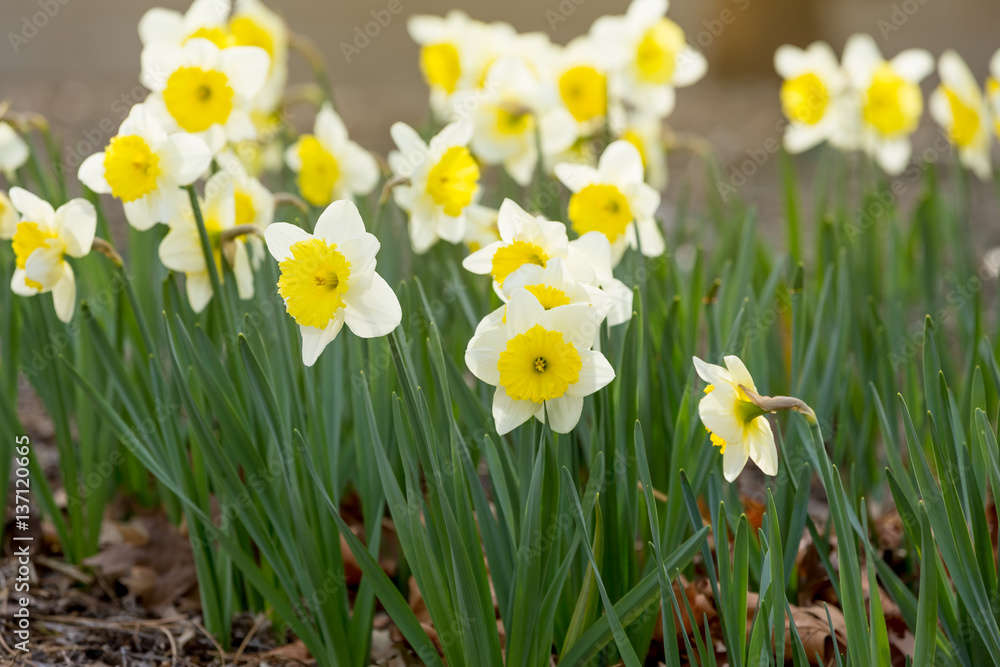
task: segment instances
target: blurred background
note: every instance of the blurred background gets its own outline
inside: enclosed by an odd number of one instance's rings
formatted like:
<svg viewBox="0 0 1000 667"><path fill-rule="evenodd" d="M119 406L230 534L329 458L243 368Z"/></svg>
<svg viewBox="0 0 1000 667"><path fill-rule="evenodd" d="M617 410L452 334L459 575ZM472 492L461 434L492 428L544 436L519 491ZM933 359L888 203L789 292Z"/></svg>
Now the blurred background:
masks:
<svg viewBox="0 0 1000 667"><path fill-rule="evenodd" d="M804 46L816 39L827 40L839 54L847 37L853 32L870 32L887 57L917 45L938 56L946 47L957 50L980 80L985 78L990 57L1000 46L1000 15L997 0L673 0L668 14L686 30L688 41L708 56L710 76L691 87L679 90L677 109L667 121L676 132L700 135L711 143L725 172L734 172L771 139L781 139L778 82L771 63L774 51L783 42ZM48 116L67 144L66 165L74 168L88 154L102 148L107 139L99 128L110 119L116 129L130 105L146 97L138 81L140 44L135 27L144 12L155 5L184 10L189 0L3 0L0 4L0 22L4 37L0 49L0 100L9 100L16 110L37 110ZM384 154L392 147L387 128L398 119L417 125L427 118L427 92L417 67L417 48L406 32L406 17L420 13L442 14L457 6L480 20L509 22L520 31L543 31L559 44L586 32L597 16L624 13L629 0L398 0L404 7L348 62L343 50L390 0L323 2L313 0L273 0L267 4L284 15L292 29L312 39L326 56L340 111L354 138L371 150ZM762 219L782 215L776 182L777 160L769 160L746 179L740 195L758 205ZM688 170L695 180L703 171L688 155L671 157L671 190ZM995 197L976 197L977 218L996 221ZM927 113L915 142L917 152L933 142L935 129ZM293 54L291 82L310 80L308 69ZM926 93L938 82L934 74L924 82ZM293 121L302 129L310 127L311 117ZM808 155L799 165L807 174L811 165ZM993 186L978 186L991 194Z"/></svg>

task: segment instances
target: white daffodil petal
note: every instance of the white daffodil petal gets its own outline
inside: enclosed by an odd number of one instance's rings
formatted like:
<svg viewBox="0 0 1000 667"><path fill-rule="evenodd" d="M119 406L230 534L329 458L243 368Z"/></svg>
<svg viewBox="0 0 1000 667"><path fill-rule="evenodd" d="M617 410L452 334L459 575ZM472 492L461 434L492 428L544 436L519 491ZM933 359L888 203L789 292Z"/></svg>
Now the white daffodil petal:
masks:
<svg viewBox="0 0 1000 667"><path fill-rule="evenodd" d="M70 266L65 264L62 276L52 289L53 303L57 317L64 323L69 323L72 319L76 303L76 285L74 272Z"/></svg>
<svg viewBox="0 0 1000 667"><path fill-rule="evenodd" d="M544 411L540 410L534 414L541 419L543 415L547 416L551 428L554 432L566 434L572 431L579 421L582 411L584 400L582 396L566 395L546 401Z"/></svg>
<svg viewBox="0 0 1000 667"><path fill-rule="evenodd" d="M292 255L290 248L295 243L313 238L309 233L294 225L283 222L275 222L267 227L264 234L268 250L274 259L281 262Z"/></svg>
<svg viewBox="0 0 1000 667"><path fill-rule="evenodd" d="M197 273L190 273L186 274L186 291L191 308L196 313L201 313L213 297L213 290L211 280L208 272L204 270Z"/></svg>
<svg viewBox="0 0 1000 667"><path fill-rule="evenodd" d="M302 339L302 347L303 363L308 367L313 366L320 355L329 343L334 340L343 326L345 319L343 310L341 310L334 319L330 321L325 328L321 329L312 327L300 326L300 331Z"/></svg>
<svg viewBox="0 0 1000 667"><path fill-rule="evenodd" d="M65 253L73 257L83 257L89 253L95 236L97 220L96 210L92 203L82 198L76 198L61 206L55 213L54 225L59 236L66 245Z"/></svg>
<svg viewBox="0 0 1000 667"><path fill-rule="evenodd" d="M606 386L615 379L616 375L610 363L602 353L592 350L577 350L581 357L582 365L577 382L567 388L566 395L583 397L594 393Z"/></svg>
<svg viewBox="0 0 1000 667"><path fill-rule="evenodd" d="M354 202L349 200L340 200L332 203L325 209L318 219L314 230L314 234L330 243L339 243L366 233L363 220Z"/></svg>
<svg viewBox="0 0 1000 667"><path fill-rule="evenodd" d="M103 151L89 156L84 160L78 170L78 179L88 188L94 192L100 194L111 194L111 188L105 177L105 170L104 163L106 155Z"/></svg>
<svg viewBox="0 0 1000 667"><path fill-rule="evenodd" d="M494 395L492 410L498 435L505 435L528 420L541 408L541 404L525 400L517 401L511 399L502 386L498 386Z"/></svg>
<svg viewBox="0 0 1000 667"><path fill-rule="evenodd" d="M723 467L725 479L729 482L734 482L738 477L744 468L749 457L748 450L739 443L728 443L725 453L723 455Z"/></svg>
<svg viewBox="0 0 1000 667"><path fill-rule="evenodd" d="M346 324L355 335L364 338L371 338L387 335L399 325L402 317L401 308L397 297L386 281L376 273L372 277L372 281L370 289L359 292L349 288L344 296L346 303L344 314Z"/></svg>

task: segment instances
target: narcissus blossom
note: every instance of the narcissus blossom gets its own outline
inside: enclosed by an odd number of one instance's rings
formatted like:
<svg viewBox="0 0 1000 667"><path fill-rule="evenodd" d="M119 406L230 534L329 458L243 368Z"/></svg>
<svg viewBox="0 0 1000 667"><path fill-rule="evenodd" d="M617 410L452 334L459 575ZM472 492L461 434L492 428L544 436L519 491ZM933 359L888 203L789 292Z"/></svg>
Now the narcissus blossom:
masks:
<svg viewBox="0 0 1000 667"><path fill-rule="evenodd" d="M11 173L25 164L29 156L29 147L23 138L7 122L0 122L0 172Z"/></svg>
<svg viewBox="0 0 1000 667"><path fill-rule="evenodd" d="M212 251L217 273L222 282L225 278L223 256L232 271L240 298L245 300L254 297L254 280L246 233L223 239L223 235L236 226L237 206L233 180L228 173L219 171L208 180L205 187L206 197L199 204ZM200 234L187 193L182 193L178 206L181 215L170 224L170 230L161 242L159 249L160 260L168 269L185 274L186 291L190 305L195 312L201 312L214 295L209 270L202 247Z"/></svg>
<svg viewBox="0 0 1000 667"><path fill-rule="evenodd" d="M1000 139L1000 49L991 57L990 66L990 75L987 81L986 88L986 93L989 103L996 136Z"/></svg>
<svg viewBox="0 0 1000 667"><path fill-rule="evenodd" d="M198 37L190 39L180 45L159 41L147 45L142 52L140 82L152 91L146 103L168 130L198 134L216 154L228 144L255 138L258 132L250 116L250 103L261 90L270 69L270 58L265 50L256 46L231 46L221 49L212 41Z"/></svg>
<svg viewBox="0 0 1000 667"><path fill-rule="evenodd" d="M777 472L777 452L774 436L765 412L752 401L744 390L757 391L752 378L742 361L738 357L731 355L724 358L726 367L709 364L697 357L693 358L696 371L705 382L709 383L699 404L699 414L702 421L711 434L711 440L723 456L724 477L730 482L736 479L745 466L748 459L752 459L765 474L774 476Z"/></svg>
<svg viewBox="0 0 1000 667"><path fill-rule="evenodd" d="M423 254L440 239L453 243L461 242L465 235L467 222L466 212L478 197L480 172L478 164L467 147L472 135L472 126L467 122L456 122L447 126L426 144L412 127L398 121L391 127L391 134L398 148L387 156L394 175L408 181L395 187L392 192L396 203L409 214L409 233L414 252Z"/></svg>
<svg viewBox="0 0 1000 667"><path fill-rule="evenodd" d="M910 136L916 128L923 112L923 99L919 84L934 68L934 59L927 51L920 49L905 50L888 62L883 58L873 38L865 34L856 34L849 39L844 51L843 64L850 85L858 96L860 108L860 145L888 174L900 174L909 160L912 150Z"/></svg>
<svg viewBox="0 0 1000 667"><path fill-rule="evenodd" d="M974 76L960 56L954 50L946 50L940 58L937 66L942 84L932 93L929 102L929 110L934 119L948 132L950 140L958 150L960 161L980 178L985 180L991 176L990 159L991 131L989 105Z"/></svg>
<svg viewBox="0 0 1000 667"><path fill-rule="evenodd" d="M285 162L297 175L299 189L304 199L314 206L326 206L335 200L352 198L356 195L367 195L375 186L379 177L378 165L370 153L348 138L347 130L338 114L327 102L316 115L313 134L304 134L285 151Z"/></svg>
<svg viewBox="0 0 1000 667"><path fill-rule="evenodd" d="M590 35L608 47L619 50L614 57L621 62L610 79L612 96L647 114L663 117L671 113L675 103L675 88L690 85L702 78L707 70L707 62L702 54L687 44L683 30L673 21L665 17L668 6L667 0L633 0L624 16L604 16L595 21Z"/></svg>
<svg viewBox="0 0 1000 667"><path fill-rule="evenodd" d="M230 39L227 23L231 8L231 0L194 0L185 13L159 7L150 8L140 20L138 27L139 36L143 46L159 41L179 45L192 38L203 38L213 42L220 48L228 47Z"/></svg>
<svg viewBox="0 0 1000 667"><path fill-rule="evenodd" d="M626 248L640 246L643 254L650 257L662 255L665 250L664 237L654 216L660 202L660 194L644 182L643 164L639 152L631 142L621 140L611 143L601 157L596 169L586 165L564 163L556 165L555 172L560 181L573 192L568 207L568 215L573 229L580 235L595 231L603 233L611 243L614 265L619 262Z"/></svg>
<svg viewBox="0 0 1000 667"><path fill-rule="evenodd" d="M463 267L473 273L492 276L496 292L502 296L501 287L505 279L524 264L535 264L544 268L551 258L560 258L566 261L574 279L583 282L591 282L594 278L593 270L584 256L570 247L565 224L530 215L512 200L506 199L500 207L497 223L500 240L489 244L472 253L463 260Z"/></svg>
<svg viewBox="0 0 1000 667"><path fill-rule="evenodd" d="M178 187L191 184L208 169L212 156L206 144L199 138L186 133L169 134L143 103L134 106L104 151L90 156L80 166L78 176L81 182L95 192L111 194L123 203L126 219L136 229L145 230L157 223L168 223L177 218Z"/></svg>
<svg viewBox="0 0 1000 667"><path fill-rule="evenodd" d="M303 362L311 367L322 351L337 335L345 323L356 336L367 338L387 335L400 324L402 315L400 304L394 292L382 277L375 272L376 258L380 245L376 237L365 231L364 223L354 203L346 200L333 203L320 215L313 235L289 223L277 222L266 228L265 238L269 252L279 262L280 274L278 289L285 302L286 309L301 329Z"/></svg>
<svg viewBox="0 0 1000 667"><path fill-rule="evenodd" d="M783 111L789 122L783 141L785 149L791 153L799 153L826 141L843 150L854 149L851 128L851 112L857 113L846 94L846 80L832 48L824 42L814 42L804 49L789 45L780 46L774 56L775 69L783 79L780 96Z"/></svg>
<svg viewBox="0 0 1000 667"><path fill-rule="evenodd" d="M498 434L506 434L533 416L542 422L547 417L553 431L566 434L575 427L581 416L584 397L601 389L614 379L615 372L602 353L592 350L603 316L599 309L584 303L560 305L547 309L531 291L520 287L513 292L507 306L503 325L482 330L469 341L465 357L468 368L480 380L496 387L492 410Z"/></svg>
<svg viewBox="0 0 1000 667"><path fill-rule="evenodd" d="M90 252L95 234L97 217L95 207L85 199L73 199L56 210L47 202L19 187L10 189L10 200L21 216L12 240L15 257L15 268L11 281L11 290L17 295L26 296L52 292L56 315L62 322L71 322L76 302L76 286L74 272L66 257L82 258Z"/></svg>

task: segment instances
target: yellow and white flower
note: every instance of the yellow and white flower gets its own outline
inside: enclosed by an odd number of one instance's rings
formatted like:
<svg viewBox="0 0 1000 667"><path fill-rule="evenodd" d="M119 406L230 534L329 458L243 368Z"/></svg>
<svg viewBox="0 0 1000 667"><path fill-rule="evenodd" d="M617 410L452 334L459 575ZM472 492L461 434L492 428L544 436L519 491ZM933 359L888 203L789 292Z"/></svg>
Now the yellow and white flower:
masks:
<svg viewBox="0 0 1000 667"><path fill-rule="evenodd" d="M472 19L465 13L459 10L452 10L444 17L425 15L415 15L408 20L407 27L411 38L421 47L419 57L420 69L431 92L431 107L439 117L448 117L450 113L449 97L458 90L474 88L487 64L488 56L485 42L491 35L484 23Z"/></svg>
<svg viewBox="0 0 1000 667"><path fill-rule="evenodd" d="M663 118L672 112L675 102L675 88L690 85L701 79L707 71L707 62L702 54L686 43L683 30L673 21L665 17L668 6L667 0L633 0L624 16L603 16L595 22L590 33L603 44L618 51L614 56L624 63L616 69L610 81L612 98L622 100L641 112Z"/></svg>
<svg viewBox="0 0 1000 667"><path fill-rule="evenodd" d="M395 176L407 179L407 182L395 187L392 192L396 203L409 214L409 231L412 247L416 253L423 254L440 239L453 243L460 243L465 236L467 224L466 212L478 197L480 172L478 164L467 147L472 135L472 124L459 121L447 126L431 140L428 147L413 128L399 121L392 126L391 133L398 149L388 155L389 164Z"/></svg>
<svg viewBox="0 0 1000 667"><path fill-rule="evenodd" d="M742 388L757 392L752 378L742 361L738 357L730 355L724 358L726 367L709 364L697 357L693 358L696 371L701 378L709 384L699 404L699 415L704 425L710 431L712 444L719 447L723 458L724 475L727 481L733 482L744 468L749 457L767 475L776 475L778 470L777 453L774 436L765 412L750 400Z"/></svg>
<svg viewBox="0 0 1000 667"><path fill-rule="evenodd" d="M364 223L354 202L346 200L332 203L320 216L312 235L297 226L281 222L274 223L264 232L269 252L280 264L279 292L283 298L288 312L299 325L302 337L303 362L311 367L322 351L337 335L345 323L355 335L365 338L385 336L401 323L401 308L395 293L382 277L375 272L376 258L380 245L376 237L365 231Z"/></svg>
<svg viewBox="0 0 1000 667"><path fill-rule="evenodd" d="M601 157L596 169L586 165L563 163L555 166L555 172L560 181L573 192L568 205L568 216L573 229L580 235L595 231L603 233L611 243L613 263L617 265L624 253L626 246L634 248L638 245L645 256L660 256L665 250L664 237L654 216L660 203L660 194L644 182L643 162L634 144L620 139L610 144Z"/></svg>
<svg viewBox="0 0 1000 667"><path fill-rule="evenodd" d="M859 95L860 113L860 145L887 173L895 175L902 172L910 158L912 149L909 137L916 128L923 112L923 99L919 84L934 68L934 59L927 51L920 49L905 50L889 61L884 60L873 38L865 34L856 34L849 39L844 51L843 64L851 87Z"/></svg>
<svg viewBox="0 0 1000 667"><path fill-rule="evenodd" d="M375 186L379 177L378 165L370 153L348 138L347 129L338 115L327 102L316 115L313 134L304 134L285 151L285 163L296 173L299 189L304 199L314 206L326 206L335 200L352 198L356 195L367 195Z"/></svg>
<svg viewBox="0 0 1000 667"><path fill-rule="evenodd" d="M601 129L608 114L608 73L613 64L608 57L609 50L591 36L582 36L573 40L563 48L553 48L549 75L556 83L561 101L578 125L578 135L589 136Z"/></svg>
<svg viewBox="0 0 1000 667"><path fill-rule="evenodd" d="M0 191L0 240L10 240L15 234L18 222L18 216L6 192Z"/></svg>
<svg viewBox="0 0 1000 667"><path fill-rule="evenodd" d="M0 122L0 172L10 174L25 164L29 156L29 147L23 138L7 122Z"/></svg>
<svg viewBox="0 0 1000 667"><path fill-rule="evenodd" d="M230 34L226 25L232 8L231 0L194 0L185 13L158 7L148 10L140 20L138 27L140 39L143 46L156 42L165 42L179 45L192 38L202 38L214 42L220 49L230 45Z"/></svg>
<svg viewBox="0 0 1000 667"><path fill-rule="evenodd" d="M255 138L258 133L249 111L252 102L261 90L270 69L270 58L265 50L256 46L232 46L221 49L213 42L200 37L187 40L183 45L160 41L151 42L142 50L140 82L152 91L145 102L170 131L182 130L202 137L215 154L219 152L228 144Z"/></svg>
<svg viewBox="0 0 1000 667"><path fill-rule="evenodd" d="M79 180L94 192L112 195L123 203L126 219L136 229L147 230L157 223L168 223L176 219L179 187L191 184L208 170L212 157L209 147L198 137L184 133L169 134L143 103L134 106L104 151L90 156L81 165L78 172Z"/></svg>
<svg viewBox="0 0 1000 667"><path fill-rule="evenodd" d="M72 319L76 301L75 275L66 257L82 258L90 252L95 234L97 217L95 208L90 202L80 198L71 200L56 210L47 202L19 187L10 189L10 200L21 216L11 242L15 256L15 268L11 281L11 290L17 295L26 296L52 292L56 315L61 321L68 322Z"/></svg>
<svg viewBox="0 0 1000 667"><path fill-rule="evenodd" d="M276 108L284 91L288 73L288 29L282 18L269 9L259 0L237 0L233 9L231 0L195 0L186 13L160 8L149 9L139 22L139 36L144 46L156 42L180 45L197 38L207 39L221 49L233 46L255 46L263 49L271 59L268 74L262 88L250 104L253 109L270 112Z"/></svg>
<svg viewBox="0 0 1000 667"><path fill-rule="evenodd" d="M506 320L502 326L484 329L470 340L465 357L468 368L480 380L496 387L492 410L498 434L506 434L532 417L542 421L547 417L553 432L568 433L575 427L581 416L584 398L609 384L615 377L614 371L602 353L592 350L603 316L598 309L583 303L561 305L547 310L529 290L520 288L513 292L506 308Z"/></svg>
<svg viewBox="0 0 1000 667"><path fill-rule="evenodd" d="M853 134L850 130L849 97L845 95L846 81L835 54L829 45L824 42L813 42L805 50L789 45L780 46L774 56L775 69L784 80L781 87L780 96L783 111L790 123L785 132L783 141L785 149L791 153L800 153L826 141L843 150L850 150L854 148Z"/></svg>
<svg viewBox="0 0 1000 667"><path fill-rule="evenodd" d="M523 265L507 277L503 284L501 293L505 302L509 300L512 294L519 289L526 289L533 294L545 310L569 304L587 304L597 309L603 320L614 306L613 299L597 287L580 283L574 280L564 261L559 258L552 258L544 268L533 263ZM477 327L476 334L480 333L486 329L503 325L505 321L506 304L484 317Z"/></svg>
<svg viewBox="0 0 1000 667"><path fill-rule="evenodd" d="M569 111L559 103L554 84L539 77L520 57L504 57L494 63L487 72L484 90L461 92L451 96L455 115L462 118L467 114L473 124L472 151L485 164L502 164L513 179L521 185L528 185L539 160L539 143L543 157L557 155L571 146L576 139L577 125Z"/></svg>
<svg viewBox="0 0 1000 667"><path fill-rule="evenodd" d="M609 326L616 326L630 320L632 316L633 294L632 289L613 276L612 247L606 236L602 232L592 231L569 242L569 259L577 269L575 279L593 287L599 288L610 301L610 307L607 318ZM581 266L587 267L585 271L580 270Z"/></svg>
<svg viewBox="0 0 1000 667"><path fill-rule="evenodd" d="M531 263L545 268L551 259L560 258L566 262L575 281L591 284L595 279L595 274L587 259L571 247L565 225L557 221L550 221L540 216L532 216L510 199L505 199L500 208L497 223L500 240L489 244L472 253L463 260L463 267L472 273L492 276L495 290L499 296L503 297L502 286L507 277L523 265Z"/></svg>
<svg viewBox="0 0 1000 667"><path fill-rule="evenodd" d="M233 180L228 173L219 171L208 180L205 187L206 197L199 204L220 281L224 280L223 256L232 271L240 298L245 300L254 297L254 278L245 234L224 239L223 234L236 226L236 201ZM159 256L165 268L185 274L186 291L190 305L196 313L200 313L214 296L209 270L202 248L200 234L187 194L182 192L179 196L180 216L171 224L170 230L160 243Z"/></svg>
<svg viewBox="0 0 1000 667"><path fill-rule="evenodd" d="M938 68L941 84L932 94L929 101L929 109L936 122L946 130L952 143L957 147L960 161L981 179L986 180L991 176L990 158L991 134L989 105L974 76L960 56L954 50L947 50L939 57Z"/></svg>

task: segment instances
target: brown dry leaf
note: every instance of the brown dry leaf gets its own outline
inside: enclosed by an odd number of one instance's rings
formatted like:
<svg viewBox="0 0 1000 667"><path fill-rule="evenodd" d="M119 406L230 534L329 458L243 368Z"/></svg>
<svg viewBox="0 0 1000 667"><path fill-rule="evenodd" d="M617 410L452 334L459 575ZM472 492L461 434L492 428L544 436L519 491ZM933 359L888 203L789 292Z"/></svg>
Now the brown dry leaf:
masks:
<svg viewBox="0 0 1000 667"><path fill-rule="evenodd" d="M87 559L84 563L96 569L111 579L121 581L128 589L130 594L140 599L145 606L159 613L196 587L196 569L187 536L170 523L165 514L161 511L139 516L126 523L109 522L106 534L110 538L98 554Z"/></svg>
<svg viewBox="0 0 1000 667"><path fill-rule="evenodd" d="M305 645L301 640L296 640L283 646L278 647L262 655L265 658L270 657L299 662L308 665L314 665L315 662Z"/></svg>

